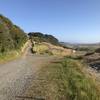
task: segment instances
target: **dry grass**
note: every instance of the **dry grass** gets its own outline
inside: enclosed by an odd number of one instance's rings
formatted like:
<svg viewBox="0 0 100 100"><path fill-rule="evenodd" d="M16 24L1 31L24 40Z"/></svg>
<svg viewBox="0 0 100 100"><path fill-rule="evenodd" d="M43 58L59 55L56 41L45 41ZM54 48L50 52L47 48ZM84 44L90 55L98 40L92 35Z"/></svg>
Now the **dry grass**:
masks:
<svg viewBox="0 0 100 100"><path fill-rule="evenodd" d="M64 56L71 55L72 54L72 50L70 49L66 49L62 47L53 45L52 44L43 42L44 43L37 44L33 47L33 51L34 51L39 54L43 54L46 53L51 55Z"/></svg>
<svg viewBox="0 0 100 100"><path fill-rule="evenodd" d="M36 51L36 53L41 54L45 53L48 49L48 46L47 46L43 44L38 44L33 47L33 51Z"/></svg>
<svg viewBox="0 0 100 100"><path fill-rule="evenodd" d="M82 70L82 67L80 63L69 58L67 58L60 61L56 61L50 64L49 64L41 69L37 76L33 81L32 84L29 89L26 93L26 96L34 98L41 100L100 100L100 91L98 91L95 84L93 80L85 75Z"/></svg>
<svg viewBox="0 0 100 100"><path fill-rule="evenodd" d="M13 50L11 51L6 53L0 54L0 63L4 63L10 61L19 57L24 54L25 51L29 44L29 41L27 41L23 46L23 48L22 46L20 50L15 50L17 51Z"/></svg>

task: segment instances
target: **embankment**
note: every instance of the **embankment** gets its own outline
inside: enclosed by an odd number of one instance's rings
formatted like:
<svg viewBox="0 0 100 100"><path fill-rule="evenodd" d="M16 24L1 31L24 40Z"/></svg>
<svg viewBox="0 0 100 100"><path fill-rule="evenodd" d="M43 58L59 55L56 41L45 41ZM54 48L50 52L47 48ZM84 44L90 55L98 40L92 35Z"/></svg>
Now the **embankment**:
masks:
<svg viewBox="0 0 100 100"><path fill-rule="evenodd" d="M0 56L0 63L4 63L10 61L19 57L24 54L30 43L29 39L21 48L21 49L10 51L1 55Z"/></svg>

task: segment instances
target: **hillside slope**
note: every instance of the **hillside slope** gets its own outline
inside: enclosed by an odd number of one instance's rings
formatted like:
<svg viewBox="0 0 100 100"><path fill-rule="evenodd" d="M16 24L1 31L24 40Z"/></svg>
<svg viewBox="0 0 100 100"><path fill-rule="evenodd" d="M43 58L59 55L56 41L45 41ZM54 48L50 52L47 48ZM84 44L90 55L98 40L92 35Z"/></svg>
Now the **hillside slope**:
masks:
<svg viewBox="0 0 100 100"><path fill-rule="evenodd" d="M59 40L52 35L44 34L40 32L32 32L28 34L32 42L34 41L38 43L45 42L50 43L54 45L60 45Z"/></svg>
<svg viewBox="0 0 100 100"><path fill-rule="evenodd" d="M23 30L19 27L15 25L7 18L2 15L0 15L0 55L6 53L10 51L11 53L11 51L20 49L26 41L27 40L27 36Z"/></svg>
<svg viewBox="0 0 100 100"><path fill-rule="evenodd" d="M40 42L42 43L35 44L33 47L33 52L37 53L38 54L46 54L58 56L69 56L73 53L72 50L73 49L66 49L60 46L57 46L50 43L44 42Z"/></svg>

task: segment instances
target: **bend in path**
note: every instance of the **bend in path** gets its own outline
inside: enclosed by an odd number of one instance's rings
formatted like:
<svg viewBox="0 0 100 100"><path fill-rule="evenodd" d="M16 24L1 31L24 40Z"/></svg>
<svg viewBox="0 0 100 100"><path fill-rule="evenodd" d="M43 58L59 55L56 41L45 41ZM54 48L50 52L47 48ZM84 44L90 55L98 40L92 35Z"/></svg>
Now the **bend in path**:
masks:
<svg viewBox="0 0 100 100"><path fill-rule="evenodd" d="M16 97L22 94L28 87L31 82L31 81L34 77L35 74L39 68L43 65L41 64L45 64L50 61L51 61L53 57L45 56L34 55L31 53L30 46L26 49L26 50L25 54L21 57L15 60L4 64L0 64L0 100L19 100L17 99L16 98Z"/></svg>

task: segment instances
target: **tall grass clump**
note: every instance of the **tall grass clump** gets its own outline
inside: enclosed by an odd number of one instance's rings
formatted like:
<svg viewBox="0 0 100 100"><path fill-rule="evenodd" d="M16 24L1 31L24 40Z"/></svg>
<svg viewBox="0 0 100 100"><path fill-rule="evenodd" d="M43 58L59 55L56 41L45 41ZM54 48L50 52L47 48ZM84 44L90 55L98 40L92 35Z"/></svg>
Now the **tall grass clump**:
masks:
<svg viewBox="0 0 100 100"><path fill-rule="evenodd" d="M96 88L95 84L92 82L94 81L86 77L82 71L82 66L79 66L81 65L77 63L80 63L70 59L65 59L62 63L61 70L62 83L65 88L65 92L63 93L68 97L66 98L70 98L67 100L100 100L100 93L99 95L100 91L98 94L98 90Z"/></svg>

